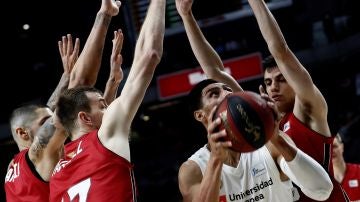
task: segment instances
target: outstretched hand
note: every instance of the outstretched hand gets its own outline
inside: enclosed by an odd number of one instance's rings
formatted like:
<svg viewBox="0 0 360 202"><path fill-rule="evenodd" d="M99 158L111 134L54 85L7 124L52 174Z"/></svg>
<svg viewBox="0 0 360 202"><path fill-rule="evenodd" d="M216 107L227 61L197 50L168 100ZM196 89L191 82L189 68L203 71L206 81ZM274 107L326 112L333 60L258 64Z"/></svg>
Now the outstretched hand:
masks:
<svg viewBox="0 0 360 202"><path fill-rule="evenodd" d="M71 72L78 58L80 46L80 40L77 38L76 37L75 44L74 46L71 34L67 34L67 36L62 36L62 40L60 41L58 41L58 45L59 51L61 58L65 74L70 75Z"/></svg>
<svg viewBox="0 0 360 202"><path fill-rule="evenodd" d="M118 31L114 31L114 37L112 41L113 46L112 48L112 52L110 62L111 71L110 72L110 77L114 79L114 81L120 83L123 78L123 72L121 66L123 59L121 53L121 52L123 45L123 41L124 37L121 29L116 30Z"/></svg>
<svg viewBox="0 0 360 202"><path fill-rule="evenodd" d="M123 60L121 53L122 48L123 44L123 39L124 37L122 32L121 29L116 30L118 31L114 31L114 37L112 40L113 48L112 46L112 51L110 59L110 72L108 80L106 84L106 85L104 93L104 97L107 103L108 104L112 103L112 101L116 98L119 85L123 78L123 72L121 67Z"/></svg>

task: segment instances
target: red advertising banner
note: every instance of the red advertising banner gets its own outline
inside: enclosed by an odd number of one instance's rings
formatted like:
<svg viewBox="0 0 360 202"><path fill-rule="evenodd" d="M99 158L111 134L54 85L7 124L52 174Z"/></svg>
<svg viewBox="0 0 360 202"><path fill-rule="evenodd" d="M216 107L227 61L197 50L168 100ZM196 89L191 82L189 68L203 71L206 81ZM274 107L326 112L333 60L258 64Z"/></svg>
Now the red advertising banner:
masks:
<svg viewBox="0 0 360 202"><path fill-rule="evenodd" d="M206 79L206 76L200 67L199 68L183 70L169 74L163 75L157 77L157 85L159 96L161 100L172 98L187 94L191 90L194 85L203 80ZM262 60L260 52L251 54L231 59L224 61L224 66L226 71L232 75L238 82L258 78L263 75Z"/></svg>

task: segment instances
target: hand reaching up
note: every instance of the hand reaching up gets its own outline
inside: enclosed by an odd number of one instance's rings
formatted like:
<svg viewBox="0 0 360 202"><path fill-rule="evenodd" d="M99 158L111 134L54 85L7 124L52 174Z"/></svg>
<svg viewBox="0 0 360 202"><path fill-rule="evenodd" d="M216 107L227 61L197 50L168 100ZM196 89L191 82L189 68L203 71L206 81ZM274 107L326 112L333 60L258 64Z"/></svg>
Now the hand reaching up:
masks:
<svg viewBox="0 0 360 202"><path fill-rule="evenodd" d="M112 52L110 61L110 65L111 69L110 76L113 76L113 80L116 82L120 83L123 78L123 72L121 66L123 59L121 53L123 42L124 37L121 29L116 30L118 31L114 31L114 37L112 41L113 46L112 48Z"/></svg>
<svg viewBox="0 0 360 202"><path fill-rule="evenodd" d="M71 34L67 34L67 36L62 36L62 40L60 41L58 41L58 45L59 51L61 58L64 70L64 74L69 75L70 75L71 72L74 66L74 65L78 58L80 46L80 40L77 38L76 37L75 44L74 46Z"/></svg>

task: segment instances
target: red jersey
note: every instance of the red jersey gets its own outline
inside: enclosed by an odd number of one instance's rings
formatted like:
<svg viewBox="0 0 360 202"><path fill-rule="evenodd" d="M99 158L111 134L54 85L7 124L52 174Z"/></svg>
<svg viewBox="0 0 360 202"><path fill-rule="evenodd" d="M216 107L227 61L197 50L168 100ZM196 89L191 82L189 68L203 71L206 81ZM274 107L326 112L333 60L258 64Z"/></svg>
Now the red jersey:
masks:
<svg viewBox="0 0 360 202"><path fill-rule="evenodd" d="M333 190L330 196L326 201L333 202L338 202L349 201L349 200L341 186L334 178L333 169L331 158L332 152L332 145L334 137L326 137L309 128L296 118L293 113L289 113L281 120L279 128L289 136L290 136L295 143L297 147L317 161L329 174L333 184ZM305 196L301 191L300 196L300 201L316 201Z"/></svg>
<svg viewBox="0 0 360 202"><path fill-rule="evenodd" d="M49 198L49 183L42 180L38 174L34 174L36 171L27 155L28 149L26 149L17 154L13 159L13 162L8 171L6 175L5 182L6 202L47 202Z"/></svg>
<svg viewBox="0 0 360 202"><path fill-rule="evenodd" d="M353 201L360 200L360 164L355 164L347 163L346 166L346 170L344 178L341 183L343 188L349 197L351 201Z"/></svg>
<svg viewBox="0 0 360 202"><path fill-rule="evenodd" d="M71 201L73 202L82 201L90 202L109 201L116 202L136 202L136 189L132 165L129 161L121 157L104 147L98 138L97 131L93 131L80 137L80 138L65 145L65 157L60 160L55 168L50 181L50 202L67 202Z"/></svg>

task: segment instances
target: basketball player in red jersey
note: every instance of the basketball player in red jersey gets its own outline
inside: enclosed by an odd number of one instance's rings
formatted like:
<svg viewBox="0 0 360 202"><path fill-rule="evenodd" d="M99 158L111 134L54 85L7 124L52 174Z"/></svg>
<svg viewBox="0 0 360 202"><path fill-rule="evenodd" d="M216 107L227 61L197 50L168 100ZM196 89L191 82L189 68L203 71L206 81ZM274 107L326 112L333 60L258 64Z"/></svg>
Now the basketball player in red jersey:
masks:
<svg viewBox="0 0 360 202"><path fill-rule="evenodd" d="M10 163L7 172L4 185L6 196L6 201L38 201L43 202L48 201L49 195L49 186L48 181L52 172L47 171L55 167L56 163L50 164L52 163L50 158L51 154L55 155L57 148L55 147L62 135L61 131L55 132L55 128L50 119L52 112L47 106L37 105L34 104L21 107L14 110L10 119L12 133L15 141L19 148L20 152L16 154Z"/></svg>
<svg viewBox="0 0 360 202"><path fill-rule="evenodd" d="M152 78L156 67L161 60L163 49L163 41L165 29L165 14L166 0L152 0L148 8L147 15L140 31L135 50L133 63L121 94L108 106L100 91L90 87L76 87L65 91L60 97L56 107L56 113L61 123L70 135L71 142L65 145L65 155L58 163L52 175L50 182L50 200L55 202L62 201L116 201L132 202L137 200L137 193L130 156L129 137L131 123L141 103ZM110 4L110 0L103 0L103 3Z"/></svg>
<svg viewBox="0 0 360 202"><path fill-rule="evenodd" d="M48 106L32 104L19 107L14 110L10 117L10 126L13 137L20 151L10 162L5 180L5 185L6 201L40 201L38 202L48 201L49 195L49 181L51 173L56 164L53 159L59 159L59 152L62 146L61 142L64 137L64 131L60 130L56 130L51 118L56 101L61 91L67 88L70 79L70 75L78 56L79 48L79 41L77 38L74 46L70 35L62 37L61 44L59 41L59 49L64 69L64 72L56 88L46 104Z"/></svg>
<svg viewBox="0 0 360 202"><path fill-rule="evenodd" d="M10 164L8 170L5 180L6 201L49 201L49 181L51 174L61 155L63 144L67 137L64 131L60 130L56 130L51 117L60 92L71 86L86 85L93 86L96 81L98 71L100 67L102 54L99 50L103 49L106 34L112 15L105 14L104 4L101 12L98 13L93 27L83 50L78 59L79 45L79 41L77 38L74 47L71 35L63 36L61 40L58 42L59 50L64 68L64 72L58 85L49 100L46 106L31 105L21 107L15 110L10 119L11 128L15 140L21 152L16 155ZM122 47L123 37L120 29L114 32L113 47L110 63L111 68L109 78L105 90L105 98L110 104L116 94L118 85L122 79L122 74L121 65L122 59L120 53ZM115 10L119 8L116 4ZM118 14L115 11L113 15Z"/></svg>
<svg viewBox="0 0 360 202"><path fill-rule="evenodd" d="M249 3L254 13L262 34L268 46L270 52L275 61L269 65L265 64L265 67L270 67L265 69L264 78L267 94L273 99L279 110L283 115L280 127L284 132L292 138L296 146L315 159L333 176L331 157L331 147L333 140L327 120L328 107L325 99L319 90L314 84L308 72L302 65L287 45L283 35L275 19L263 0L248 0ZM327 201L347 201L348 198L338 182L332 179L334 186L333 192ZM300 200L303 201L313 201L302 194Z"/></svg>

